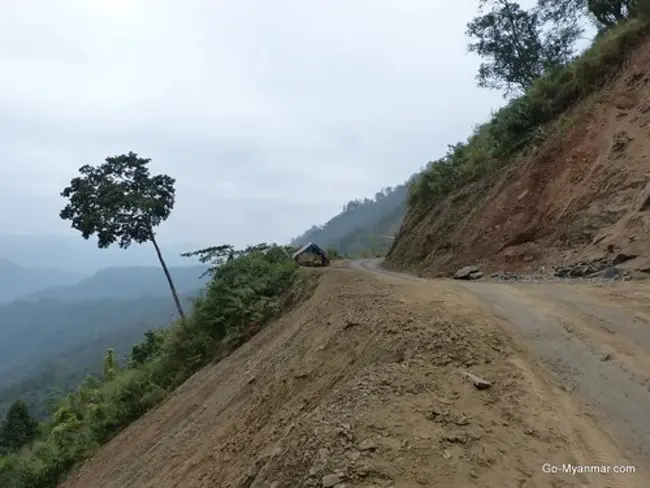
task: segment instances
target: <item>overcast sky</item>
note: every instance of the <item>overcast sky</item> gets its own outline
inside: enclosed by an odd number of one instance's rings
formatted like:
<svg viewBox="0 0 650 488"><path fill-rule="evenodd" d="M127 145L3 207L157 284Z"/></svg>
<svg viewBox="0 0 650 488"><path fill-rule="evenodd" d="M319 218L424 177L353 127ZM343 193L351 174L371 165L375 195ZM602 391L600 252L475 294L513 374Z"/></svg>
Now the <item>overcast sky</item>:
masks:
<svg viewBox="0 0 650 488"><path fill-rule="evenodd" d="M159 230L167 241L242 245L262 241L287 241L314 223L322 223L337 213L347 200L371 196L383 186L400 184L429 160L443 156L447 145L467 138L474 124L484 121L502 102L499 94L476 88L474 77L479 60L466 52L465 25L476 12L477 0L288 0L271 2L267 0L34 0L3 3L0 21L0 231L15 233L69 233L68 224L57 217L63 201L58 194L82 164L100 164L105 157L132 150L153 159L151 171L168 173L177 179L177 205L171 218Z"/></svg>

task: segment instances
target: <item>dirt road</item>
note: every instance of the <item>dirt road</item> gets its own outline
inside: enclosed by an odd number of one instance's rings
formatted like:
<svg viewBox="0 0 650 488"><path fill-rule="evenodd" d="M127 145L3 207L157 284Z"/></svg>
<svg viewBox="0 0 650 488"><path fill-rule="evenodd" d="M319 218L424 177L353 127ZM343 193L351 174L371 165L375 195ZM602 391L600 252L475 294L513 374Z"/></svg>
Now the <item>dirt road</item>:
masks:
<svg viewBox="0 0 650 488"><path fill-rule="evenodd" d="M406 276L336 267L313 272L320 285L308 300L224 360L197 373L158 408L128 428L63 486L67 488L189 488L202 487L261 488L328 487L345 488L484 487L616 487L645 488L650 485L647 463L648 429L642 422L642 411L650 412L647 393L642 384L646 368L642 351L647 345L641 322L650 311L641 288L597 287L571 289L423 280ZM599 474L562 471L565 465L614 467L634 465L636 472ZM492 382L492 388L478 390L463 373L468 371ZM592 315L592 304L599 306L598 319Z"/></svg>
<svg viewBox="0 0 650 488"><path fill-rule="evenodd" d="M592 414L626 449L631 460L642 463L650 458L650 336L650 285L636 283L621 282L604 285L548 282L531 284L520 283L514 284L491 282L461 282L463 286L484 302L507 329L522 341L535 357L549 369L562 389L575 393L582 400ZM379 260L365 260L351 263L353 267L408 280L422 280L412 276L382 270Z"/></svg>

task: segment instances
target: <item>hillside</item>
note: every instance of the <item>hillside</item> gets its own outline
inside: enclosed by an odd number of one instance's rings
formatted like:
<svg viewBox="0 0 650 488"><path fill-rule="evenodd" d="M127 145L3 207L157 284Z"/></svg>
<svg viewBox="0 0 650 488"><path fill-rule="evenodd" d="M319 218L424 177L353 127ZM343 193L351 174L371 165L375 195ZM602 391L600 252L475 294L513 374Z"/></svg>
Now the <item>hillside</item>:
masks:
<svg viewBox="0 0 650 488"><path fill-rule="evenodd" d="M204 268L171 269L189 309L179 321L159 268L109 268L70 286L41 292L0 307L0 410L9 407L0 422L0 488L409 488L439 486L454 488L548 487L645 488L650 485L650 356L650 283L626 279L650 275L650 86L650 1L540 0L527 11L511 0L480 1L479 14L466 25L471 51L479 54L478 85L503 90L508 102L460 143L403 185L346 204L340 214L293 239L292 246L311 241L349 255L322 268L301 268L291 257L291 247L263 244L240 250L226 244L191 253L209 268L205 281L197 280ZM587 19L600 24L593 45L577 56L578 23ZM626 277L593 281L548 279L558 265L570 266L577 276ZM484 274L467 281L429 278L447 276L467 264L479 264ZM100 174L93 179L108 182L101 202L119 201L122 188ZM512 271L524 278L506 282L486 273ZM451 121L452 114L442 110L430 117L441 125ZM387 259L352 259L350 255L386 253ZM151 226L143 226L136 212L135 227L151 238ZM154 198L148 206L154 216L164 213ZM205 285L195 300L193 283ZM118 222L129 224L117 204ZM93 213L112 207L94 204ZM78 220L92 227L95 219Z"/></svg>
<svg viewBox="0 0 650 488"><path fill-rule="evenodd" d="M12 301L21 297L49 287L59 287L73 284L79 281L84 277L83 274L60 270L43 268L39 269L22 267L6 259L0 258L0 303Z"/></svg>
<svg viewBox="0 0 650 488"><path fill-rule="evenodd" d="M365 271L332 268L318 272L320 285L309 300L268 327L220 363L207 366L179 387L167 401L124 430L87 464L62 484L62 488L183 487L285 488L296 487L413 487L428 486L499 488L506 486L550 487L614 486L636 488L647 486L646 457L629 458L603 427L613 423L587 413L571 393L558 387L547 372L536 366L487 304L461 285L389 276L374 276ZM636 465L637 475L546 474L540 464ZM480 391L463 375L467 370L493 381L493 387ZM641 404L627 420L640 429L647 418ZM648 405L648 391L639 384L634 391ZM493 290L505 289L497 283Z"/></svg>
<svg viewBox="0 0 650 488"><path fill-rule="evenodd" d="M404 222L388 256L387 263L394 268L409 268L428 275L447 275L462 266L479 263L487 271L503 270L549 274L555 265L569 265L582 260L601 258L606 262L617 264L639 277L646 276L650 269L650 179L648 125L650 121L650 43L647 24L631 20L602 35L591 49L557 77L540 79L527 94L503 109L464 144L459 144L442 161L430 164L412 190ZM527 114L549 108L552 103L555 109L569 107L558 118L522 116L522 108L528 105ZM445 180L448 171L457 174L454 180Z"/></svg>
<svg viewBox="0 0 650 488"><path fill-rule="evenodd" d="M50 299L66 301L113 300L132 299L146 297L167 297L169 293L169 286L163 271L160 266L143 267L119 267L103 269L89 277L69 286L46 289L23 297L22 300L35 301L46 299ZM207 266L170 267L170 274L179 293L192 292L204 285L208 277L202 276L206 270Z"/></svg>
<svg viewBox="0 0 650 488"><path fill-rule="evenodd" d="M13 277L12 281L2 281L13 294L28 290L33 293L18 296L16 300L0 305L0 331L3 339L0 344L0 413L15 398L24 398L38 415L44 415L50 391L65 392L74 390L87 374L97 374L101 369L101 359L107 348L114 348L120 358L124 357L147 330L167 326L176 318L177 314L164 273L160 267L125 267L104 269L85 279L74 279L75 275L55 272L48 274L47 270L27 270L14 265L4 277ZM186 308L191 310L192 302L208 279L204 274L207 266L187 266L169 269ZM44 285L49 277L66 277L76 283L42 290L36 284ZM31 278L32 288L15 286L15 283L28 283L27 277Z"/></svg>
<svg viewBox="0 0 650 488"><path fill-rule="evenodd" d="M109 299L75 302L67 302L56 300L44 300L34 303L22 301L0 306L0 355L3 359L0 365L0 413L7 403L19 397L26 399L40 416L44 413L44 402L51 389L70 391L77 387L86 374L97 374L101 369L103 355L108 348L114 348L120 357L124 357L148 329L168 326L178 316L171 296L135 297L129 300ZM194 293L184 296L183 301L186 309L191 309L192 297L199 293L196 287Z"/></svg>
<svg viewBox="0 0 650 488"><path fill-rule="evenodd" d="M344 205L342 212L332 218L323 225L315 225L301 235L292 240L291 245L300 246L312 241L325 248L334 248L341 254L377 253L387 251L392 243L392 239L399 227L405 212L408 187L406 183L392 188L386 188L378 192L372 199L356 200L351 201Z"/></svg>

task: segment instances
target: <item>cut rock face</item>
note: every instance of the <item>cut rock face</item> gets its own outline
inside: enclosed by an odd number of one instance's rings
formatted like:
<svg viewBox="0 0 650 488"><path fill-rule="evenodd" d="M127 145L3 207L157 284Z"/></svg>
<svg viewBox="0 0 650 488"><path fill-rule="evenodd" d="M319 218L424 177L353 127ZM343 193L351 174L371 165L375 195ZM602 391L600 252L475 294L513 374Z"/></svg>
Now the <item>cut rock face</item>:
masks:
<svg viewBox="0 0 650 488"><path fill-rule="evenodd" d="M468 266L461 269L456 272L453 277L454 279L467 280L475 280L481 278L483 275L478 266L472 265L474 266Z"/></svg>

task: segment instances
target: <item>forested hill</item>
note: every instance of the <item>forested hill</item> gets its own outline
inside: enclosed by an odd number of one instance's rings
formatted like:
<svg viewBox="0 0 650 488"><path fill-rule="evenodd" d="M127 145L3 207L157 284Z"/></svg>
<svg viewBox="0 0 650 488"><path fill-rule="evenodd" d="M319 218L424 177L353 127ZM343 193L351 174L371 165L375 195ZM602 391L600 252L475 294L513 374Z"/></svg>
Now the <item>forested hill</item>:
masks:
<svg viewBox="0 0 650 488"><path fill-rule="evenodd" d="M80 281L84 278L83 274L63 270L44 268L27 268L16 264L9 260L0 257L0 303L5 302L9 302L21 297L35 292L44 288L58 287L70 285Z"/></svg>
<svg viewBox="0 0 650 488"><path fill-rule="evenodd" d="M16 398L26 399L35 413L44 414L48 395L53 390L66 393L78 386L86 374L97 374L101 368L103 357L107 348L114 348L121 359L148 329L167 327L177 316L173 299L169 296L134 297L128 300L114 298L110 299L72 302L52 299L45 299L37 302L19 301L0 306L0 330L3 338L0 345L0 414ZM181 294L181 299L186 310L191 310L193 298L199 294L199 285L194 291Z"/></svg>
<svg viewBox="0 0 650 488"><path fill-rule="evenodd" d="M394 187L385 188L375 194L374 198L366 198L362 200L353 200L344 205L342 212L332 218L323 225L315 225L293 240L291 244L295 246L303 245L310 241L316 242L319 246L333 248L344 254L353 254L365 252L384 252L391 246L392 237L397 231L404 215L408 188L408 182Z"/></svg>

